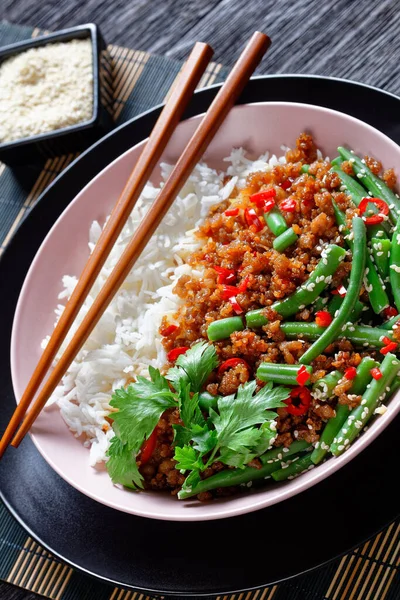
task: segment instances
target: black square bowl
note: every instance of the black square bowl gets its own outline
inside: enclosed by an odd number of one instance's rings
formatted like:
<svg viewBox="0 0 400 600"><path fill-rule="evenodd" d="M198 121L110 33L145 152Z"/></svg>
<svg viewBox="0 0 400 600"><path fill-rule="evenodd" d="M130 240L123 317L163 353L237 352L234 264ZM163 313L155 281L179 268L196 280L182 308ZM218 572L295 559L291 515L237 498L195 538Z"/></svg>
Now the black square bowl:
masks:
<svg viewBox="0 0 400 600"><path fill-rule="evenodd" d="M99 29L96 24L86 24L47 35L9 45L0 49L0 63L9 58L30 49L54 43L67 42L76 39L91 39L93 62L93 111L91 119L68 127L0 144L0 161L12 166L43 163L44 159L82 150L88 147L100 138L114 127L113 112L113 100L111 63L107 48Z"/></svg>

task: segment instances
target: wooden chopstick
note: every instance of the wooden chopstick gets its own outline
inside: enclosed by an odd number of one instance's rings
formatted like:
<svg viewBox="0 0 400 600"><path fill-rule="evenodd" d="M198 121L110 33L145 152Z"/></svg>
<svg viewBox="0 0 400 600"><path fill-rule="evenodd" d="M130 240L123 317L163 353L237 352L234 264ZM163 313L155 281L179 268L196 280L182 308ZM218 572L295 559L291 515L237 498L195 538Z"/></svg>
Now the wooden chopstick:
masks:
<svg viewBox="0 0 400 600"><path fill-rule="evenodd" d="M68 302L34 371L0 442L0 458L13 437L57 353L113 247L134 206L168 142L192 96L195 89L206 69L213 54L212 48L208 44L197 42L194 47L172 91L171 95L161 113L140 156L113 210Z"/></svg>
<svg viewBox="0 0 400 600"><path fill-rule="evenodd" d="M127 276L149 240L217 131L221 124L270 45L270 39L263 33L255 32L191 138L155 201L137 229L117 264L106 281L68 346L45 383L31 409L27 414L12 443L16 448L28 431L70 365L96 325L109 304Z"/></svg>

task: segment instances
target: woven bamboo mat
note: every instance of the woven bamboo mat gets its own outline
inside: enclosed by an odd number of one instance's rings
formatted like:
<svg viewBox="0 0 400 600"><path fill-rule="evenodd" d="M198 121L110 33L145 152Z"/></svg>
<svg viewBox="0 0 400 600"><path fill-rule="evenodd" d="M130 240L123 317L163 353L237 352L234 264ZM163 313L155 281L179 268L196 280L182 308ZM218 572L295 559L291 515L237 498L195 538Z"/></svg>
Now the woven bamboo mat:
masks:
<svg viewBox="0 0 400 600"><path fill-rule="evenodd" d="M281 584L247 593L219 597L220 600L398 600L400 596L400 521L397 521L360 547L323 568ZM153 600L150 596L137 592L125 591L93 579L74 570L49 553L31 538L0 503L0 579L49 598L60 600ZM112 77L114 84L112 94L113 110L118 125L165 100L181 68L180 62L117 46L108 46L112 62ZM5 249L10 238L28 209L34 205L40 195L55 178L77 155L71 154L48 160L40 171L25 170L23 178L18 177L9 169L0 163L0 255ZM40 30L0 23L0 46L41 34ZM211 62L198 87L204 87L223 80L227 71L219 64Z"/></svg>

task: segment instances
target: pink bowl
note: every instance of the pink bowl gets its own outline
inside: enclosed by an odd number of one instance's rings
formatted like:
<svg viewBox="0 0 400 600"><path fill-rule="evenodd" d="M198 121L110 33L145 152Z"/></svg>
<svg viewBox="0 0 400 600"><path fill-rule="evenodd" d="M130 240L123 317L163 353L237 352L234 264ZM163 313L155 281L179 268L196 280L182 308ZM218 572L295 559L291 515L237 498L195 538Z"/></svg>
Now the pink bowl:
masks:
<svg viewBox="0 0 400 600"><path fill-rule="evenodd" d="M298 478L205 505L194 501L178 501L171 496L152 492L136 493L113 486L106 471L91 468L88 463L88 450L70 433L56 406L43 411L32 428L31 437L40 453L59 475L84 494L110 507L140 516L166 520L197 521L230 517L263 508L284 500L316 484L348 463L380 434L400 410L399 393L390 402L387 412L378 418L341 457L329 460ZM41 246L30 268L20 295L13 324L11 347L11 363L13 384L16 398L20 398L41 353L40 342L53 329L54 313L63 273L79 275L88 256L87 242L90 224L96 219L102 223L116 200L144 143L143 141L119 157L90 182L71 203L54 225ZM385 167L394 167L399 172L400 148L387 137L367 124L339 112L309 105L273 102L236 106L231 112L206 152L204 159L213 167L224 168L223 157L229 155L232 147L243 147L256 157L268 150L279 155L281 144L292 146L301 131L307 130L313 134L324 155L335 157L337 145L350 145L356 152L372 155L381 160ZM175 162L199 121L199 116L180 123L161 160L171 163ZM155 183L159 175L155 172L152 179Z"/></svg>

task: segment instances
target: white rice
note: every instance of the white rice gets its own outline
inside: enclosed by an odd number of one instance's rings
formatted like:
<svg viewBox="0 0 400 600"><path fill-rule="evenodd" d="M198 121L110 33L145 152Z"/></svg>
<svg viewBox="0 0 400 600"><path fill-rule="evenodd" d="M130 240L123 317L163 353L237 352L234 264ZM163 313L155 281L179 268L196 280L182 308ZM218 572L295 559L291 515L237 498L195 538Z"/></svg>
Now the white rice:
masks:
<svg viewBox="0 0 400 600"><path fill-rule="evenodd" d="M286 160L264 154L256 160L246 158L244 149L234 149L229 157L224 159L228 164L226 173L218 173L204 164L198 164L157 231L150 241L120 290L104 314L87 342L68 370L49 402L58 404L63 418L76 437L83 435L84 444L90 448L90 464L94 465L104 460L113 432L105 419L110 410L109 403L113 390L129 383L135 375L148 375L148 366L160 367L167 362L158 330L163 315L173 316L181 302L171 291L180 276L187 274L193 277L201 277L201 272L192 269L184 260L200 245L193 233L206 216L211 206L229 197L235 186L242 187L249 172L264 171ZM149 183L145 188L83 307L66 341L68 342L127 245L133 233L160 190ZM63 302L69 298L77 281L75 276L65 275L62 280L63 290L58 297ZM89 247L91 251L101 233L101 225L95 221L89 231ZM162 164L162 177L164 181L171 170L171 166ZM55 311L58 318L64 307L61 303ZM224 174L233 176L224 187Z"/></svg>

